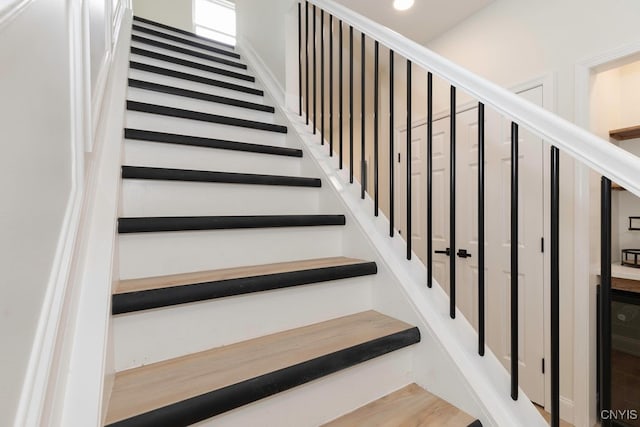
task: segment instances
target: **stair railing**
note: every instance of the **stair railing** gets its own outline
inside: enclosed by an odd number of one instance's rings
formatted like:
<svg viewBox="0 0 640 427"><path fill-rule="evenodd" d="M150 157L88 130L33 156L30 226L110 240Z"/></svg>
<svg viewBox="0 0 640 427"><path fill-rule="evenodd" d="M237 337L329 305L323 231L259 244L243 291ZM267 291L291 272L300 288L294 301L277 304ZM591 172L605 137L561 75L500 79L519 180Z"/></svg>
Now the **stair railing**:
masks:
<svg viewBox="0 0 640 427"><path fill-rule="evenodd" d="M308 0L297 3L298 25L298 65L299 113L316 132L319 117L323 145L325 140L325 22L329 23L329 84L330 90L328 126L329 156L338 155L339 170L344 168L344 145L348 142L349 158L349 183L354 183L354 81L354 30L361 34L361 124L360 193L363 200L366 192L365 131L365 90L368 80L365 67L365 45L368 39L374 41L373 102L374 136L373 187L374 215L379 216L379 128L380 124L379 79L379 44L389 48L389 122L390 126L389 151L394 154L394 115L398 113L394 100L394 88L397 83L394 69L395 55L405 58L407 64L406 83L407 101L405 110L407 131L406 143L407 159L411 159L412 93L412 63L427 71L427 274L427 287L433 287L433 240L433 74L450 83L450 217L449 221L450 247L444 253L449 256L450 316L454 320L456 313L456 256L468 256L461 251L458 255L455 248L456 216L455 196L456 192L456 90L464 90L478 101L478 168L477 172L478 196L478 355L485 355L485 252L485 131L484 120L485 106L489 106L511 120L510 242L518 242L518 184L519 128L523 127L550 143L550 225L551 244L550 250L551 404L551 426L560 426L559 325L559 275L560 149L602 175L601 198L601 240L600 337L601 346L600 369L600 409L611 409L611 363L609 355L611 344L610 316L611 260L611 184L613 180L640 197L640 159L556 115L520 98L515 94L472 73L416 43L381 25L370 20L331 0ZM510 253L511 273L510 325L511 333L511 398L518 400L518 269L518 245L511 245ZM412 258L411 226L412 214L411 161L406 161L406 259ZM389 235L393 238L395 228L394 183L394 155L389 156ZM336 116L333 111L334 53L333 32L338 31L338 86L339 110ZM349 90L346 94L343 87L343 30L348 28L348 68ZM334 147L334 128L336 124L340 130L338 148ZM343 141L344 118L348 118L348 141ZM348 96L349 112L343 113L343 96ZM316 71L318 50L321 64L320 83ZM321 95L320 115L316 109L318 88ZM316 31L318 12L320 16L320 32Z"/></svg>

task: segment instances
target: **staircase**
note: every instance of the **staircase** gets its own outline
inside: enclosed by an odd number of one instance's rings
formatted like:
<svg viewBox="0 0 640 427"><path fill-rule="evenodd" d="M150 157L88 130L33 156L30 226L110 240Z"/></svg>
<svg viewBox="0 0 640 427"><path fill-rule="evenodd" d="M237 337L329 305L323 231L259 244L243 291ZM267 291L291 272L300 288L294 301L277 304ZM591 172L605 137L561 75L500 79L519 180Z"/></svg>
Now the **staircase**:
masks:
<svg viewBox="0 0 640 427"><path fill-rule="evenodd" d="M333 204L322 203L322 179L304 174L310 169L294 139L287 137L287 127L277 124L277 113L234 49L172 27L135 17L132 36L119 224L120 281L115 286L112 304L115 377L104 424L110 426L179 426L188 425L289 426L441 426L480 426L479 421L413 383L409 353L422 337L418 328L372 309L371 291L378 266L371 260L351 258L344 250L346 216Z"/></svg>

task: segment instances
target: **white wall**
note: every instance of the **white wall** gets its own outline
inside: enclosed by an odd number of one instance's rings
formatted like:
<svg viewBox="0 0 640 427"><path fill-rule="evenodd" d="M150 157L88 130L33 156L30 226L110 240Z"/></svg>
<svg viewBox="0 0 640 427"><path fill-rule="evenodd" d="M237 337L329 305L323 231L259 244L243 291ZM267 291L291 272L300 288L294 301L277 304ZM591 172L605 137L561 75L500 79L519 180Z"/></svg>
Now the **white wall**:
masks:
<svg viewBox="0 0 640 427"><path fill-rule="evenodd" d="M134 15L138 16L179 28L188 31L193 31L193 0L133 0L133 7Z"/></svg>
<svg viewBox="0 0 640 427"><path fill-rule="evenodd" d="M550 74L555 77L556 101L556 113L573 122L575 107L574 102L574 76L576 63L583 59L620 46L640 38L640 29L635 23L640 13L640 3L630 0L615 0L608 2L593 0L568 0L560 2L549 0L532 2L524 0L496 0L494 3L430 43L428 47L463 66L497 83L508 87L531 79ZM561 257L568 262L561 261L561 344L561 367L562 373L561 394L567 404L573 397L573 354L571 345L573 334L573 221L573 161L564 155L561 159L562 202L561 207Z"/></svg>
<svg viewBox="0 0 640 427"><path fill-rule="evenodd" d="M0 289L0 336L2 343L0 354L0 425L11 426L16 415L37 420L44 404L42 400L52 376L55 349L61 339L56 328L66 311L62 308L68 282L82 196L84 164L92 159L90 151L92 136L92 105L100 106L101 81L106 80L107 61L113 27L112 10L125 0L28 0L5 2L0 12L0 126L2 132L0 159L0 230L0 270L3 274Z"/></svg>
<svg viewBox="0 0 640 427"><path fill-rule="evenodd" d="M2 235L0 242L0 270L3 274L0 289L0 336L2 340L0 355L0 425L10 426L15 413L40 312L70 191L71 157L70 137L71 131L69 65L69 46L66 28L64 0L41 0L32 3L13 20L0 29L0 126L2 137L0 160L0 227Z"/></svg>
<svg viewBox="0 0 640 427"><path fill-rule="evenodd" d="M266 1L244 0L236 0L237 32L239 40L248 43L258 54L273 74L281 86L285 87L285 32L286 28L285 21L286 16L295 5L294 0L274 0Z"/></svg>

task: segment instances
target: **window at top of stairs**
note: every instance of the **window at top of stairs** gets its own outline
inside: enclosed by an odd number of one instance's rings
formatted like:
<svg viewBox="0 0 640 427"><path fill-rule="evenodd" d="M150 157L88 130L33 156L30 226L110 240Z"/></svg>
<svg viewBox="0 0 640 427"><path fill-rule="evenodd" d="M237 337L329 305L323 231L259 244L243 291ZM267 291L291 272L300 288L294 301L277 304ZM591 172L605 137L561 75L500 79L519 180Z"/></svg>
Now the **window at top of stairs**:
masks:
<svg viewBox="0 0 640 427"><path fill-rule="evenodd" d="M231 45L236 45L236 26L235 3L227 0L194 0L194 29L197 34L224 43Z"/></svg>

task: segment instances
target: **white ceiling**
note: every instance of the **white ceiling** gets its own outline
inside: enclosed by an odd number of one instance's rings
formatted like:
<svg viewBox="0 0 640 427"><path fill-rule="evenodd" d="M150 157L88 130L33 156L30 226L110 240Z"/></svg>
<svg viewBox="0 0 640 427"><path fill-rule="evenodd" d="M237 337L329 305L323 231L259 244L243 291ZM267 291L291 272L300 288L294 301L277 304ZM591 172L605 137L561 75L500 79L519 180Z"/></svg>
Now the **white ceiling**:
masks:
<svg viewBox="0 0 640 427"><path fill-rule="evenodd" d="M339 3L419 43L424 44L451 28L469 16L490 4L494 0L416 0L413 7L405 11L398 11L393 8L393 0L335 0Z"/></svg>

